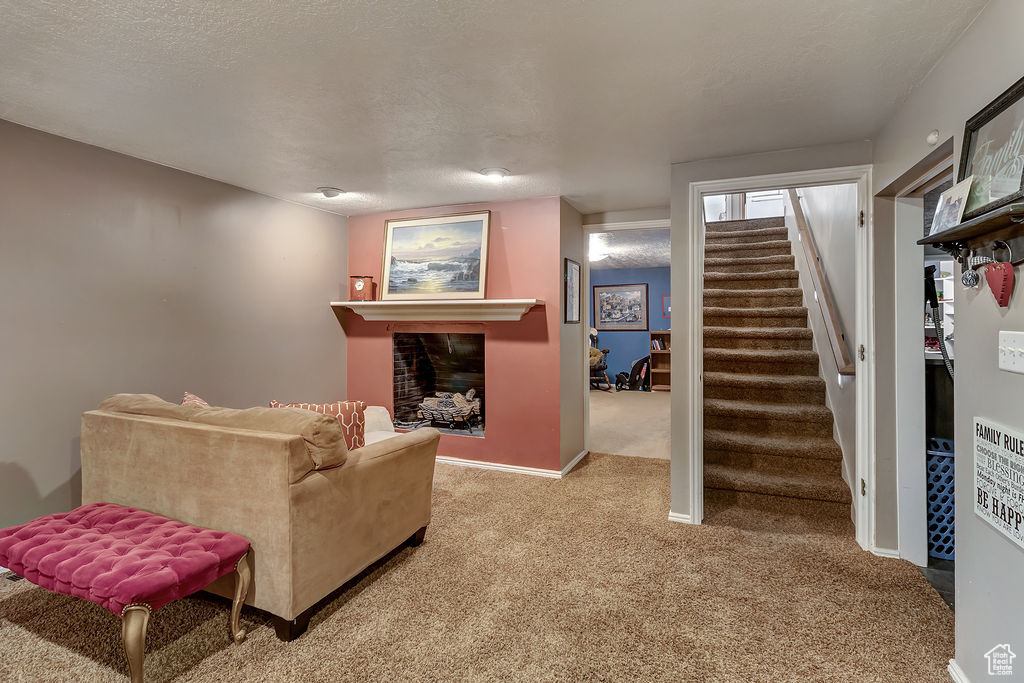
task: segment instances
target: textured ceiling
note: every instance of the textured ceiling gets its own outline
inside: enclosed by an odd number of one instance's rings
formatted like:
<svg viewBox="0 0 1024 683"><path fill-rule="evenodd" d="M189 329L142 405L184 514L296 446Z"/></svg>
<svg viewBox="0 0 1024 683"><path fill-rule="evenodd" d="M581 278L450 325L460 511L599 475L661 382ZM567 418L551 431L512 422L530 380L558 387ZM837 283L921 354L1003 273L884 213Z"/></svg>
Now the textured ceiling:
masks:
<svg viewBox="0 0 1024 683"><path fill-rule="evenodd" d="M392 0L214 2L209 0L0 0L0 117L54 133L276 196L348 214L472 201L564 195L584 213L668 204L671 162L868 138L985 4L986 0L774 0L770 3L703 0ZM510 168L514 176L496 186L474 171L491 165ZM330 184L352 191L334 200L317 199L311 189Z"/></svg>
<svg viewBox="0 0 1024 683"><path fill-rule="evenodd" d="M626 230L591 234L590 238L591 270L601 270L633 268L670 267L670 229L658 229L656 230ZM606 254L605 258L596 261L592 258L596 254Z"/></svg>

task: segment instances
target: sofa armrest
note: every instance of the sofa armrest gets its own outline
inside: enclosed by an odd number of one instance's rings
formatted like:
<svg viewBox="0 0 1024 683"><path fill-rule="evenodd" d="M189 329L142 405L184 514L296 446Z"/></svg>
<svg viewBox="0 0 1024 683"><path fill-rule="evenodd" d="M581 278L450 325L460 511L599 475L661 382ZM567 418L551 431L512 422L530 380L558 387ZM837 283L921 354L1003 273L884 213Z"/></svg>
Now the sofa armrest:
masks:
<svg viewBox="0 0 1024 683"><path fill-rule="evenodd" d="M391 417L386 408L379 406L366 406L364 413L364 419L365 423L364 428L365 432L372 432L395 431Z"/></svg>
<svg viewBox="0 0 1024 683"><path fill-rule="evenodd" d="M292 532L296 570L294 614L300 613L400 544L429 523L434 466L440 435L435 428L421 428L350 452L344 466L310 472L303 480L292 485Z"/></svg>

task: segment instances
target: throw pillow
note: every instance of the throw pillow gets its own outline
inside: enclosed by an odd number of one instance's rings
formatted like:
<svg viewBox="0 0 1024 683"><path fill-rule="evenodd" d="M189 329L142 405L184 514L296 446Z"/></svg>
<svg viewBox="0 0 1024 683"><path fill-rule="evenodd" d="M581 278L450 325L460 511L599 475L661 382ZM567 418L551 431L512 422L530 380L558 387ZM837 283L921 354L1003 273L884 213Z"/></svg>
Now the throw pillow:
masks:
<svg viewBox="0 0 1024 683"><path fill-rule="evenodd" d="M332 403L320 404L295 402L283 403L273 400L269 404L271 408L280 408L285 407L298 408L336 417L344 433L346 444L349 450L354 450L365 446L365 409L367 404L363 401L339 401Z"/></svg>
<svg viewBox="0 0 1024 683"><path fill-rule="evenodd" d="M181 401L180 405L189 405L204 408L209 408L212 406L203 399L191 393L186 391Z"/></svg>

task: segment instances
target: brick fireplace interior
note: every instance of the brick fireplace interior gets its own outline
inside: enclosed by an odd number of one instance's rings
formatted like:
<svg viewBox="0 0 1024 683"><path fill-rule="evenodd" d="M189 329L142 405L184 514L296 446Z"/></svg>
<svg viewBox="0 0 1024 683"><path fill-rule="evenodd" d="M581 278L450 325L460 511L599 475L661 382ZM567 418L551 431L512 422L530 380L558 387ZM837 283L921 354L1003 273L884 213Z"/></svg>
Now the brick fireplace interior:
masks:
<svg viewBox="0 0 1024 683"><path fill-rule="evenodd" d="M393 334L394 379L393 384L394 414L397 428L408 428L429 424L446 433L480 437L484 436L485 389L484 384L484 334L458 333L413 333L403 332ZM443 398L438 410L432 413L423 411L420 406L427 398L436 398L439 393L470 395L470 402L479 400L475 414L449 420L448 415L463 412L464 405L461 400L454 406Z"/></svg>

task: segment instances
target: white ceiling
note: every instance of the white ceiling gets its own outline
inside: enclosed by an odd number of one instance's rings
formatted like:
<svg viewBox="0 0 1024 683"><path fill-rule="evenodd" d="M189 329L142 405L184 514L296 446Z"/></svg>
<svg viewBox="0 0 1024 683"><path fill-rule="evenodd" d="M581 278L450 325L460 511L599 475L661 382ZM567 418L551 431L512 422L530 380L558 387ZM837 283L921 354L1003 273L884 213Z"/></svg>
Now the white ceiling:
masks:
<svg viewBox="0 0 1024 683"><path fill-rule="evenodd" d="M670 229L654 229L652 230L624 230L591 234L589 249L591 256L590 266L592 270L603 270L633 268L669 267L671 258ZM606 254L601 260L593 260L594 254Z"/></svg>
<svg viewBox="0 0 1024 683"><path fill-rule="evenodd" d="M712 0L312 0L232 2L204 0L0 0L0 117L265 193L349 214L473 201L564 195L584 213L668 204L671 162L868 138L982 8L987 0L774 0L767 2ZM490 165L510 168L514 176L497 186L474 172ZM334 200L317 199L311 191L324 184L353 191Z"/></svg>

